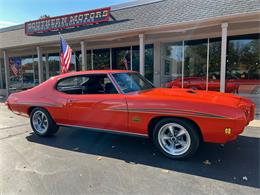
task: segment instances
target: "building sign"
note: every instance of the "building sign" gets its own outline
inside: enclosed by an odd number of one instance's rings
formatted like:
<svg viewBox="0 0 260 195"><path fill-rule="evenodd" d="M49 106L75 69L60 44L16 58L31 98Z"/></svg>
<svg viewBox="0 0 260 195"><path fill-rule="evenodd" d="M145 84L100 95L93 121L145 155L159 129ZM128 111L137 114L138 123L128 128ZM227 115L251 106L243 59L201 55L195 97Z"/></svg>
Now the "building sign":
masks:
<svg viewBox="0 0 260 195"><path fill-rule="evenodd" d="M70 28L82 26L104 22L109 21L110 12L111 8L109 7L107 8L98 9L84 12L83 12L72 14L67 15L48 18L40 19L41 20L30 21L25 23L25 33L28 35L32 35L38 33L42 33L52 31L56 31Z"/></svg>

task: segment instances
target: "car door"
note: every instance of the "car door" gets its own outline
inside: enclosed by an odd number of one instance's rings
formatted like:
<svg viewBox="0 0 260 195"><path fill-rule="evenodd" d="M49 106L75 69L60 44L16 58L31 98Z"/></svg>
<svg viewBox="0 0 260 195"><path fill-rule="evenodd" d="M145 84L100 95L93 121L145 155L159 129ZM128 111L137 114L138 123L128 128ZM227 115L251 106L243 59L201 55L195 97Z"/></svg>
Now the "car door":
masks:
<svg viewBox="0 0 260 195"><path fill-rule="evenodd" d="M82 87L82 94L69 94L67 103L66 107L68 112L68 121L70 125L83 127L90 128L95 128L105 130L123 131L123 132L127 131L127 121L128 113L119 111L119 110L127 110L127 106L126 99L124 94L119 94L115 88L114 89L111 95L111 88L110 91L105 90L106 86L113 86L113 84L106 74L97 74L93 75L90 75L90 80L86 81L86 85L77 86L76 89ZM95 81L95 77L99 77L102 81L99 87ZM101 90L103 86L103 91ZM99 82L97 78L97 82Z"/></svg>

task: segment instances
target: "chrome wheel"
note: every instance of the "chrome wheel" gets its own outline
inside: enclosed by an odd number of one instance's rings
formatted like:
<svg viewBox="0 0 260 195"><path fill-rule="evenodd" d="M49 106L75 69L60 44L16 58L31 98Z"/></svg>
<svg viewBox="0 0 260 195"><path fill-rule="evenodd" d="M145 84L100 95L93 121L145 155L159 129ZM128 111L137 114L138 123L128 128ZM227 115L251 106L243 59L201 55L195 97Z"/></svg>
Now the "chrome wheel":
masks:
<svg viewBox="0 0 260 195"><path fill-rule="evenodd" d="M46 114L41 111L36 111L33 115L32 119L32 123L34 128L39 134L43 134L47 132L48 128L48 120Z"/></svg>
<svg viewBox="0 0 260 195"><path fill-rule="evenodd" d="M166 124L160 128L158 135L158 141L162 149L167 153L171 155L177 156L182 155L187 152L191 145L191 138L187 130L182 126L176 123L168 123Z"/></svg>

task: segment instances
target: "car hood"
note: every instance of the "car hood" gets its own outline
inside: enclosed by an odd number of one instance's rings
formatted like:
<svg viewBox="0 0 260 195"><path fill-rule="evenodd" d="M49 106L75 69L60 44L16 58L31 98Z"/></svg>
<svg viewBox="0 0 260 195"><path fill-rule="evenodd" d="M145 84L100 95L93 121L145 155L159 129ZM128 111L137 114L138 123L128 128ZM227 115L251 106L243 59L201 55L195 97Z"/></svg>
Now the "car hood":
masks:
<svg viewBox="0 0 260 195"><path fill-rule="evenodd" d="M154 98L156 99L175 100L194 102L202 103L215 104L229 106L236 107L240 102L242 98L238 96L231 94L216 92L197 90L186 89L172 88L173 89L165 88L157 88L149 90L138 92L140 96L144 96L148 99L152 99Z"/></svg>

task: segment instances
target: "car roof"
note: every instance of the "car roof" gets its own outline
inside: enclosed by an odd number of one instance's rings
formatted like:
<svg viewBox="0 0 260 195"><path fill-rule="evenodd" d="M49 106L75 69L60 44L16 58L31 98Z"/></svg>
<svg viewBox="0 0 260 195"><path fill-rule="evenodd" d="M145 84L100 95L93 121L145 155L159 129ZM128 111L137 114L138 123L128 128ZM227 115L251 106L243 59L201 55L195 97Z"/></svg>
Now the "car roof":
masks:
<svg viewBox="0 0 260 195"><path fill-rule="evenodd" d="M91 70L87 71L79 71L71 72L55 76L52 78L58 79L74 76L88 74L102 74L117 73L125 73L134 72L136 71L126 70Z"/></svg>

